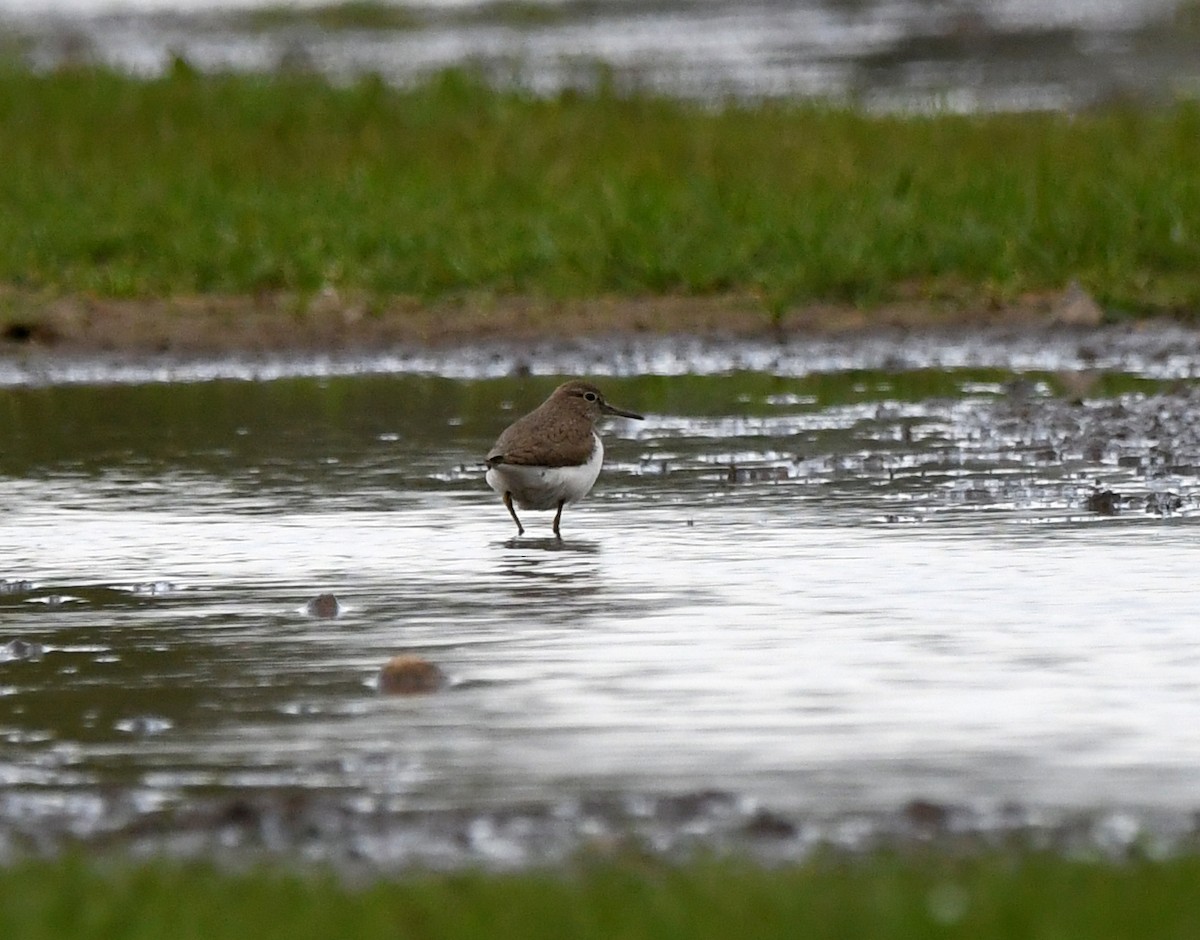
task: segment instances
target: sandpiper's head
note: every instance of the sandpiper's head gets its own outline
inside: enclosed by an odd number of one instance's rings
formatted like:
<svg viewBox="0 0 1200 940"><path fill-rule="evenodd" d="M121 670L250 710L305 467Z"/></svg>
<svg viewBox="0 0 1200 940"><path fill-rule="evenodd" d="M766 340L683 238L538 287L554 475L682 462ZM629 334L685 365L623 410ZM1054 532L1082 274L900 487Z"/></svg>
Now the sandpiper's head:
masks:
<svg viewBox="0 0 1200 940"><path fill-rule="evenodd" d="M643 416L632 412L619 409L607 403L599 389L590 383L579 380L571 380L561 385L553 392L551 399L559 408L569 408L573 413L585 416L593 422L606 415L610 415L639 420L643 420Z"/></svg>

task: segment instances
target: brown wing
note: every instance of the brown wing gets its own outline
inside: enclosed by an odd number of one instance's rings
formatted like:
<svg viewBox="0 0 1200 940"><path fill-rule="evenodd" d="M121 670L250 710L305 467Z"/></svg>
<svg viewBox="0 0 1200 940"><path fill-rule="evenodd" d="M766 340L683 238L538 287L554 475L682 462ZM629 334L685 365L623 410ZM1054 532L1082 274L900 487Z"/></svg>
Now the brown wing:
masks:
<svg viewBox="0 0 1200 940"><path fill-rule="evenodd" d="M577 465L586 462L595 446L590 422L546 421L539 415L540 408L511 424L499 437L487 457L487 465L509 464L557 467Z"/></svg>

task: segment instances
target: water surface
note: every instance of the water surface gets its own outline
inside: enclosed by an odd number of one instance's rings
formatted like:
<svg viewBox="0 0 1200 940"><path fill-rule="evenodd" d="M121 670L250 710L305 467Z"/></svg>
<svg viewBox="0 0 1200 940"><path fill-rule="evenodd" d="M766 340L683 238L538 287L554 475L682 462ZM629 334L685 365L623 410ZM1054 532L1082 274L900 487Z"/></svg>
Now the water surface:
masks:
<svg viewBox="0 0 1200 940"><path fill-rule="evenodd" d="M206 70L314 70L343 81L369 72L402 84L448 67L473 65L497 81L544 92L595 85L597 81L702 99L799 95L888 109L937 107L958 110L1087 107L1117 100L1168 100L1200 90L1200 25L1193 0L828 0L729 2L594 0L534 3L442 2L349 6L349 14L319 16L303 12L312 7L336 8L338 4L232 0L219 6L184 0L0 0L0 28L8 19L12 47L41 69L92 60L143 74L160 74L178 55Z"/></svg>
<svg viewBox="0 0 1200 940"><path fill-rule="evenodd" d="M1200 758L1195 521L1200 505L1195 392L1180 379L1200 364L1186 347L1089 371L1071 367L1066 342L1060 370L902 365L853 367L632 376L609 362L607 397L648 417L607 427L608 463L592 496L564 513L562 543L550 538L550 514L527 513L523 540L482 480L480 458L502 427L553 388L552 362L534 360L534 375L481 377L504 360L482 357L477 378L399 373L97 384L98 365L78 383L10 385L0 396L0 850L64 837L144 833L147 819L176 840L193 812L201 843L222 826L252 827L258 841L353 842L356 853L382 861L463 856L527 861L634 824L664 842L718 828L807 846L802 819L834 825L917 805L957 807L979 825L1015 812L1023 825L1096 812L1132 813L1131 839L1152 815L1190 819ZM448 673L450 687L426 698L381 696L374 681L381 664L398 653L423 655ZM334 620L314 618L304 605L322 591L335 593L343 608ZM1020 355L984 342L997 360Z"/></svg>

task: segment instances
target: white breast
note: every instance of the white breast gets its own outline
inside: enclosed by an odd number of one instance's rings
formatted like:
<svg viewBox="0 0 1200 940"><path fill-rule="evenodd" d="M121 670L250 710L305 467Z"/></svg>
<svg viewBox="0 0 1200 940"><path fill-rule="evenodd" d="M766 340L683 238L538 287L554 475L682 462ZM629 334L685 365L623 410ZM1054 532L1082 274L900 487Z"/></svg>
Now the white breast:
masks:
<svg viewBox="0 0 1200 940"><path fill-rule="evenodd" d="M505 492L510 492L519 508L533 510L557 509L559 503L572 504L587 494L594 485L603 462L604 448L599 436L593 433L594 447L586 463L571 467L544 467L501 464L488 470L486 476L487 484L502 497Z"/></svg>

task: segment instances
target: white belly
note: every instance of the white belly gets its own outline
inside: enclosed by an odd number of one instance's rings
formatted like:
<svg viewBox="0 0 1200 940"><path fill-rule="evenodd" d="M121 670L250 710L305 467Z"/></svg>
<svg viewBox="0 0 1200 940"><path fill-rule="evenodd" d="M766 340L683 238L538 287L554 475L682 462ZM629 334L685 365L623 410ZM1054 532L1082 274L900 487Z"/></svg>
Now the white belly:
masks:
<svg viewBox="0 0 1200 940"><path fill-rule="evenodd" d="M489 486L500 495L510 491L519 509L544 510L557 509L560 503L572 504L588 493L596 481L602 464L604 451L600 437L594 434L594 447L587 463L572 467L547 467L501 464L488 470L485 479Z"/></svg>

